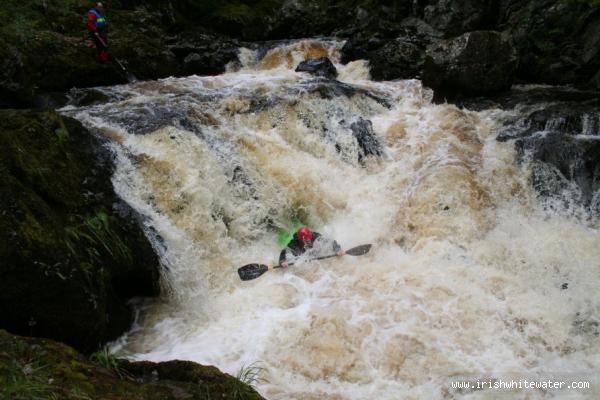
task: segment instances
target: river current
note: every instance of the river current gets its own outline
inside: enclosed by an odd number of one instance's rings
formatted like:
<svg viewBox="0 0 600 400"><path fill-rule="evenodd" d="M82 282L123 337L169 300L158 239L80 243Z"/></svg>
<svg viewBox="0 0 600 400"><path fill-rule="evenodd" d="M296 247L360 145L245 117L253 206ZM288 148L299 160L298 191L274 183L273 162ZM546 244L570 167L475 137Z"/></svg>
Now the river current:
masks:
<svg viewBox="0 0 600 400"><path fill-rule="evenodd" d="M116 352L131 359L159 361L181 359L214 365L234 376L242 367L258 362L265 378L256 387L267 399L600 399L600 381L587 390L550 390L538 389L486 390L453 388L452 381L546 380L593 381L600 370L600 236L597 222L573 217L546 206L531 187L528 163L518 163L514 143L496 141L499 128L516 111L495 109L474 112L448 104L433 104L431 91L416 80L371 82L366 61L339 64L340 42L307 40L283 44L264 52L241 48L239 61L220 76L174 78L93 89L103 98L89 105L66 106L61 112L76 118L107 141L115 155L114 187L119 195L143 216L145 228L162 259L162 299L137 303L138 319L130 332L113 345ZM253 281L240 281L236 268L248 263L277 261L280 231L290 231L299 220L347 248L372 242L369 254L309 262L269 272ZM328 55L340 73L336 82L293 71L300 60ZM370 155L358 138L362 134L379 150Z"/></svg>

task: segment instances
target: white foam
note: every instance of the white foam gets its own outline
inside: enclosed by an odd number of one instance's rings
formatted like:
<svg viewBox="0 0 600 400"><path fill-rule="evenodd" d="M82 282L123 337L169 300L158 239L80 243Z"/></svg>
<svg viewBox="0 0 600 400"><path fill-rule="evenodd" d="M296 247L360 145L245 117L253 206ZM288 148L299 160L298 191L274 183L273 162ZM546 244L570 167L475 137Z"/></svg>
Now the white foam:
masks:
<svg viewBox="0 0 600 400"><path fill-rule="evenodd" d="M296 44L279 51L271 69L258 69L262 62L244 61L242 70L215 77L172 78L111 89L128 93L128 101L89 108L63 109L114 140L118 166L113 181L118 193L146 218L164 241L165 280L173 293L143 308L136 328L125 338L122 350L132 358L152 360L187 359L214 365L234 375L241 366L261 360L270 380L258 388L269 399L341 398L345 399L452 398L448 380L454 376L488 377L496 375L535 373L542 378L568 371L584 378L598 370L600 302L595 290L600 286L600 236L595 228L541 210L528 181L529 171L516 165L512 144L495 141L495 129L502 112L473 113L448 105L431 105L431 93L417 81L369 82L362 62L340 68L340 78L391 103L390 110L366 95L326 98L306 88L307 77L278 62L289 56L295 63L308 46ZM365 243L375 244L369 255L307 263L269 272L254 281L240 282L235 269L250 262L275 261L280 249L269 223L286 227L294 213L322 233L337 239L346 248ZM199 126L199 133L171 124L141 136L110 119L112 112L150 102L189 111L185 117ZM383 158L357 162L358 147L347 124L359 116L372 121L376 137L387 146ZM514 391L511 398L566 398L566 392ZM473 390L460 396L474 399L493 398L500 393ZM572 398L593 398L599 396L598 387ZM274 99L272 104L258 107L254 101ZM237 165L247 178L234 177Z"/></svg>

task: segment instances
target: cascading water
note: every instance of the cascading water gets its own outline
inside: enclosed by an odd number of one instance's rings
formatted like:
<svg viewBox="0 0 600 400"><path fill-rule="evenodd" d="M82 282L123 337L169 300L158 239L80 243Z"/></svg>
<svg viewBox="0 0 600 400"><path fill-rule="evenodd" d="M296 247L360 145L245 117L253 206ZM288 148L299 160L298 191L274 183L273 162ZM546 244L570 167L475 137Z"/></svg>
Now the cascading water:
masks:
<svg viewBox="0 0 600 400"><path fill-rule="evenodd" d="M371 82L365 63L337 64L339 42L302 41L275 47L259 59L257 51L241 50L242 67L229 66L228 73L214 77L174 78L99 89L107 98L96 104L62 109L108 140L116 155L115 187L120 196L141 213L160 239L154 240L163 260L166 295L159 301L142 304L136 327L115 346L130 358L158 361L183 358L214 365L234 375L241 367L260 360L267 379L257 389L268 399L378 399L599 398L600 387L573 392L520 389L505 392L451 388L451 380L465 377L485 379L518 377L591 379L600 368L600 296L600 238L597 225L544 210L531 187L527 165L517 165L513 143L496 141L498 126L511 112L497 110L473 112L431 102L432 93L417 81ZM366 242L375 244L369 255L307 263L269 273L256 280L241 282L235 270L243 264L277 260L277 230L290 228L298 219L349 248ZM328 55L337 66L339 83L292 71L303 58ZM373 153L358 138L357 129L379 148Z"/></svg>

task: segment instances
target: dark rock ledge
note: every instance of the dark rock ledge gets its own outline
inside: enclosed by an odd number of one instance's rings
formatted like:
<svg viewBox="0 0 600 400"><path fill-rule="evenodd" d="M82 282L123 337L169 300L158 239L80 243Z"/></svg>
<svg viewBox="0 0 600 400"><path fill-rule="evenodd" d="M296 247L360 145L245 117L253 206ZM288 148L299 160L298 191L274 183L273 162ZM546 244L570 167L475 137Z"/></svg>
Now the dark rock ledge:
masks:
<svg viewBox="0 0 600 400"><path fill-rule="evenodd" d="M99 138L86 131L77 121L59 116L56 112L32 110L0 110L0 175L0 327L16 333L46 337L65 342L84 352L92 351L105 342L116 338L130 327L133 315L127 300L135 296L154 296L159 294L159 260L140 226L139 216L115 195L111 181L113 169L112 155Z"/></svg>
<svg viewBox="0 0 600 400"><path fill-rule="evenodd" d="M199 400L222 399L237 399L258 400L263 399L253 388L211 366L204 366L190 361L172 361L159 363L145 362L132 362L116 359L102 352L96 353L91 358L86 358L72 348L52 340L14 336L0 329L0 399L62 399L69 400L92 399L135 400L156 400L195 399Z"/></svg>

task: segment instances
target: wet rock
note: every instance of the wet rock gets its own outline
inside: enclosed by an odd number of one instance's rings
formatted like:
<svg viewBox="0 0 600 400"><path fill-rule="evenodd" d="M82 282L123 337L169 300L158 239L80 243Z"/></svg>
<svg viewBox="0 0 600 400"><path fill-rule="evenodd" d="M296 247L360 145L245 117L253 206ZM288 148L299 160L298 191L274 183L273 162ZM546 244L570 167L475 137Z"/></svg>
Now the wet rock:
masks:
<svg viewBox="0 0 600 400"><path fill-rule="evenodd" d="M423 19L434 28L444 33L446 37L453 37L471 31L489 29L493 29L495 21L494 2L487 0L460 0L456 1L442 0L437 0L424 8L423 15Z"/></svg>
<svg viewBox="0 0 600 400"><path fill-rule="evenodd" d="M335 67L331 61L326 57L315 59L311 59L303 61L296 67L295 72L307 72L313 75L330 79L335 79L337 76L337 71Z"/></svg>
<svg viewBox="0 0 600 400"><path fill-rule="evenodd" d="M237 386L241 390L246 392L244 398L253 399L263 399L260 395L249 386L241 383L229 375L222 372L217 368L212 366L205 366L189 361L181 361L177 360L157 363L144 361L140 362L129 362L123 359L122 363L123 369L135 376L140 377L142 382L155 381L166 381L198 383L202 383L210 388L210 391L214 393L222 393L222 397L228 397L233 386Z"/></svg>
<svg viewBox="0 0 600 400"><path fill-rule="evenodd" d="M240 43L214 35L202 34L196 34L177 38L174 44L169 45L170 51L174 54L181 66L179 75L217 75L225 72L227 64L231 62L239 62L238 57L238 50Z"/></svg>
<svg viewBox="0 0 600 400"><path fill-rule="evenodd" d="M522 110L519 116L506 122L497 137L498 141L514 140L520 161L531 162L532 172L532 184L543 199L551 200L547 205L561 210L574 211L578 208L587 209L590 215L600 215L600 128L600 99L591 93L571 90L549 88L544 90L526 91L530 96L522 96L520 92L516 91L516 99L510 100L506 97L499 99L497 104L513 107ZM550 102L545 106L540 106L540 100Z"/></svg>
<svg viewBox="0 0 600 400"><path fill-rule="evenodd" d="M551 131L544 134L538 134L519 139L515 143L520 156L530 158L539 162L534 165L533 178L533 185L542 196L555 196L565 202L576 202L584 206L589 207L595 194L600 188L600 142L592 137L588 138L576 137L555 131Z"/></svg>
<svg viewBox="0 0 600 400"><path fill-rule="evenodd" d="M336 81L324 79L320 79L297 88L293 88L291 92L301 93L305 91L309 93L317 93L320 97L329 99L341 96L351 97L359 93L365 92L351 85Z"/></svg>
<svg viewBox="0 0 600 400"><path fill-rule="evenodd" d="M600 7L592 2L571 2L555 0L526 2L504 1L498 2L498 26L511 36L520 60L516 73L518 78L524 81L557 84L574 83L585 89L600 89L600 81L594 79L600 69L600 55L598 51L600 43Z"/></svg>
<svg viewBox="0 0 600 400"><path fill-rule="evenodd" d="M424 59L425 49L421 44L406 37L399 37L389 41L386 41L384 45L373 51L368 51L364 57L369 60L371 78L375 80L382 80L405 79L417 78L420 76Z"/></svg>
<svg viewBox="0 0 600 400"><path fill-rule="evenodd" d="M421 77L427 45L441 37L441 34L421 20L408 18L402 22L402 28L396 31L393 37L387 38L380 36L370 36L359 34L352 37L345 43L341 51L341 60L344 64L353 60L362 59L369 60L371 79L378 80L409 79Z"/></svg>
<svg viewBox="0 0 600 400"><path fill-rule="evenodd" d="M319 35L327 35L340 25L341 20L347 22L354 20L355 11L353 7L336 7L332 3L316 1L299 0L297 1L283 1L276 10L270 23L270 29L268 33L268 39L271 39L313 37Z"/></svg>
<svg viewBox="0 0 600 400"><path fill-rule="evenodd" d="M409 39L411 38L399 37L387 43L375 54L371 57L370 61L372 65L371 73L374 79L379 80L406 79L419 78L422 70L425 55L423 43Z"/></svg>
<svg viewBox="0 0 600 400"><path fill-rule="evenodd" d="M548 131L559 132L570 135L586 135L595 136L600 135L600 101L596 100L580 102L575 104L555 104L531 112L510 124L500 132L497 138L498 141L506 141L512 139L529 136L537 132Z"/></svg>
<svg viewBox="0 0 600 400"><path fill-rule="evenodd" d="M28 80L23 68L23 57L17 47L9 44L4 41L0 41L0 108L30 106L34 91L33 85Z"/></svg>
<svg viewBox="0 0 600 400"><path fill-rule="evenodd" d="M203 75L207 74L207 70L216 75L224 71L224 65L218 65L215 74L215 66L208 64L212 61L210 58L204 57L198 53L194 52L187 55L183 61L182 73L185 75L190 75L194 74Z"/></svg>
<svg viewBox="0 0 600 400"><path fill-rule="evenodd" d="M356 138L359 148L358 160L361 161L366 157L370 155L377 156L382 156L382 147L373 129L371 121L359 117L358 121L351 123L350 128L354 137Z"/></svg>
<svg viewBox="0 0 600 400"><path fill-rule="evenodd" d="M186 118L189 107L174 107L169 104L144 104L131 107L124 111L105 116L106 119L112 123L118 124L132 134L146 134L151 133L165 126L181 125L188 130L194 130L191 126L187 125Z"/></svg>
<svg viewBox="0 0 600 400"><path fill-rule="evenodd" d="M583 313L577 312L573 321L572 326L571 333L577 335L592 337L600 337L600 323L594 316L587 313Z"/></svg>
<svg viewBox="0 0 600 400"><path fill-rule="evenodd" d="M301 94L307 92L313 94L317 94L322 98L329 99L341 96L349 97L356 96L366 96L376 101L387 108L392 107L387 100L377 96L367 90L335 80L331 80L322 78L319 78L289 90L291 94Z"/></svg>
<svg viewBox="0 0 600 400"><path fill-rule="evenodd" d="M253 184L252 180L250 178L241 166L237 165L233 170L232 176L229 183L233 186L235 194L245 199L250 199L257 200L259 199L257 191Z"/></svg>
<svg viewBox="0 0 600 400"><path fill-rule="evenodd" d="M504 92L488 96L467 98L456 102L457 105L473 110L478 111L495 108L506 110L510 110L517 108L522 109L525 116L533 110L540 109L540 104L550 104L559 102L563 108L568 107L572 103L575 109L581 108L592 111L595 106L597 100L600 99L600 93L596 91L586 91L578 90L568 87L528 86L514 85L510 91ZM519 118L524 117L521 114Z"/></svg>
<svg viewBox="0 0 600 400"><path fill-rule="evenodd" d="M263 399L253 388L214 367L201 365L190 361L172 361L159 363L145 362L132 362L117 359L112 355L88 358L77 352L72 348L52 340L15 336L0 329L0 365L7 366L0 369L0 398L5 399L30 398L51 399L78 399L85 398L167 400L188 399L238 399L259 400Z"/></svg>
<svg viewBox="0 0 600 400"><path fill-rule="evenodd" d="M247 110L242 113L258 113L272 108L276 106L282 102L282 99L280 97L272 95L268 95L265 97L252 97L249 102L249 106Z"/></svg>
<svg viewBox="0 0 600 400"><path fill-rule="evenodd" d="M78 89L74 88L67 93L69 98L68 103L71 105L79 107L92 105L104 103L110 100L112 98L100 89Z"/></svg>
<svg viewBox="0 0 600 400"><path fill-rule="evenodd" d="M68 104L69 98L66 93L60 92L46 92L42 93L37 93L33 99L33 104L35 108L48 109L55 109L63 107Z"/></svg>
<svg viewBox="0 0 600 400"><path fill-rule="evenodd" d="M0 133L0 188L3 194L0 201L0 326L24 334L49 337L64 341L84 351L95 349L100 343L116 338L131 326L133 315L127 300L135 296L149 296L158 294L159 263L150 243L140 228L139 216L118 199L111 186L112 156L102 142L88 132L76 121L61 117L52 111L0 111L3 127Z"/></svg>
<svg viewBox="0 0 600 400"><path fill-rule="evenodd" d="M515 52L509 41L498 32L470 32L453 39L438 42L428 47L424 67L423 80L424 84L434 89L437 95L452 97L459 95L479 95L492 93L510 89L517 60Z"/></svg>

